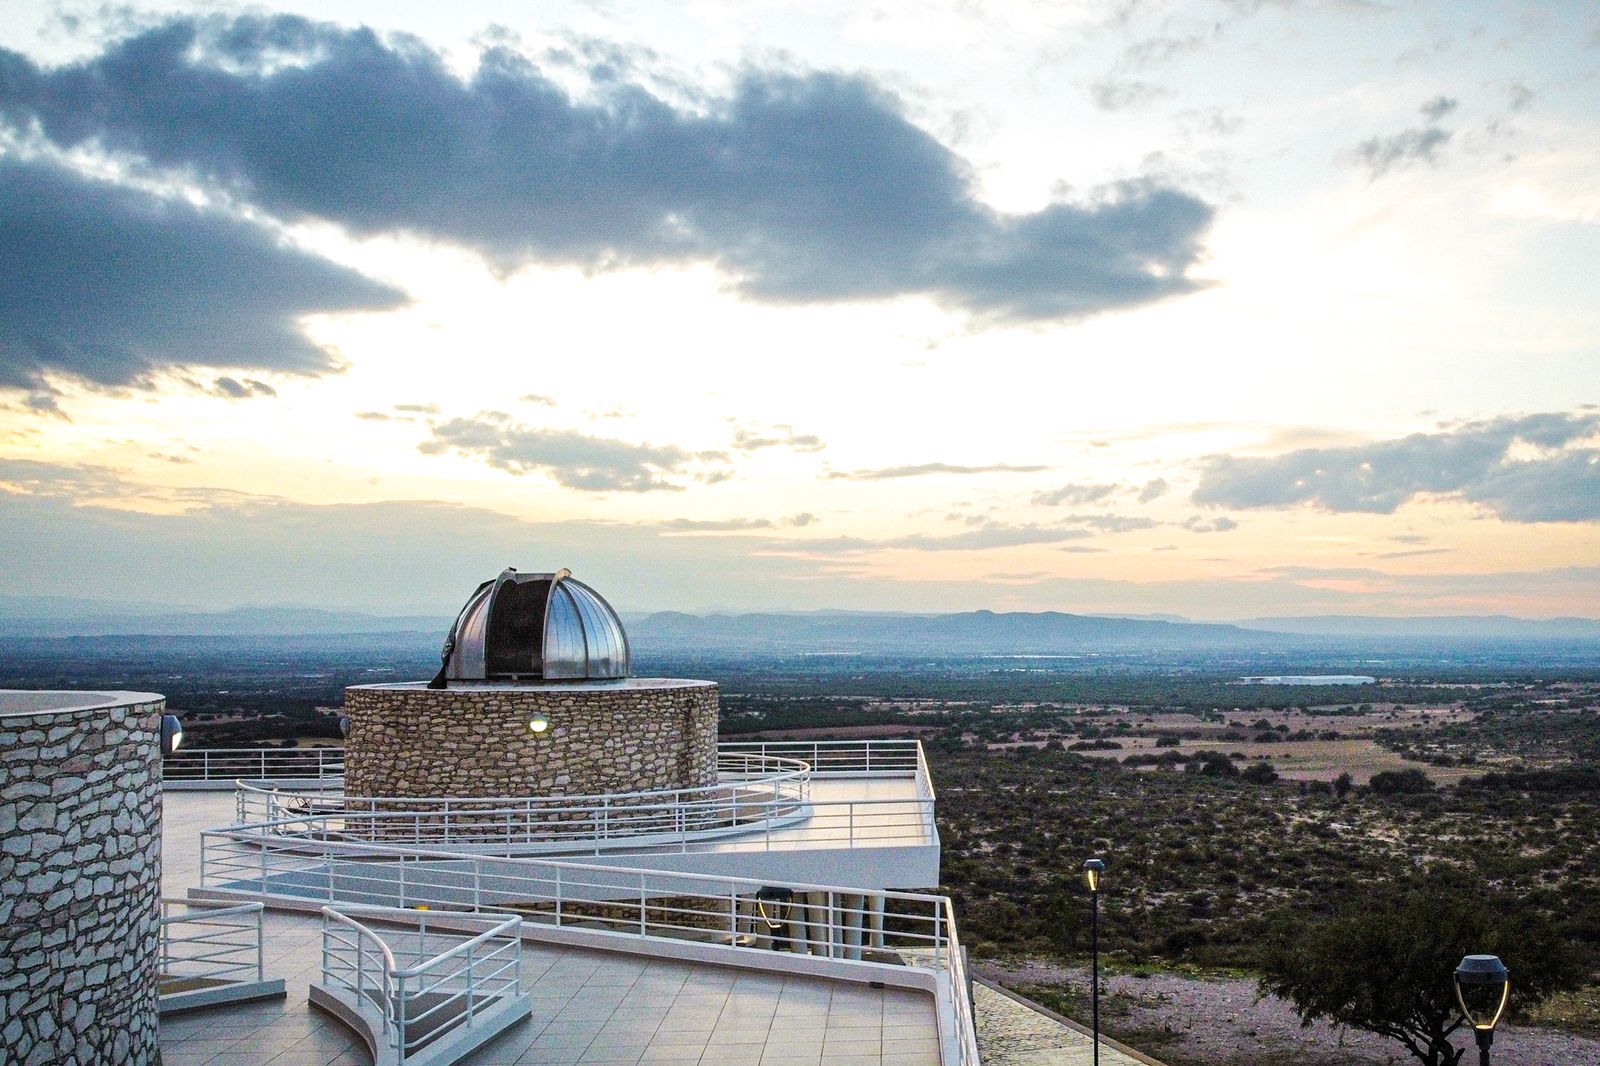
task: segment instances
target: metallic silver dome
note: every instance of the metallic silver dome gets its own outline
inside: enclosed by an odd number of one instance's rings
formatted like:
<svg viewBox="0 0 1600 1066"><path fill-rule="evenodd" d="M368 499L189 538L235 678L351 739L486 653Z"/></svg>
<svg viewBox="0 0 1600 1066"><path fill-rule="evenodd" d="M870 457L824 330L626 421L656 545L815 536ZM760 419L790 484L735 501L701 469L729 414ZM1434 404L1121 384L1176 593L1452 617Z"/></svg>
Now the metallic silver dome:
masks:
<svg viewBox="0 0 1600 1066"><path fill-rule="evenodd" d="M597 592L572 577L567 569L541 574L522 574L509 567L497 579L481 584L461 610L444 644L442 669L429 687L444 688L449 681L617 679L629 676L632 661L625 631L616 613Z"/></svg>

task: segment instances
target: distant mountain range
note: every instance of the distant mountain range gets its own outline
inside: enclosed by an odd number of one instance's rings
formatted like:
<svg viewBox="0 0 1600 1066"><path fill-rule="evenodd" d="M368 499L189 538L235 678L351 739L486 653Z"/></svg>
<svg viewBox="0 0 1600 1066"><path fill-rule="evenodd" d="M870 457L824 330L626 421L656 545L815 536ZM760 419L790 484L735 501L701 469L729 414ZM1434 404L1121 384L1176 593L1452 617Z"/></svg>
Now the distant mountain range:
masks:
<svg viewBox="0 0 1600 1066"><path fill-rule="evenodd" d="M242 607L218 612L59 597L0 597L0 635L47 637L108 635L197 636L275 636L426 631L443 635L450 625L451 616L383 616L350 611L338 611L301 607Z"/></svg>
<svg viewBox="0 0 1600 1066"><path fill-rule="evenodd" d="M1005 654L1063 654L1096 649L1283 647L1314 638L1600 642L1600 620L1580 618L1533 620L1501 616L1446 616L1395 618L1356 616L1262 617L1229 624L1196 622L1174 615L1096 615L1053 612L926 614L839 611L693 614L664 611L627 619L632 642L641 649L678 652L686 650ZM302 607L241 607L220 612L65 597L0 596L0 635L18 637L142 635L163 636L289 636L418 632L444 636L452 615L385 615Z"/></svg>
<svg viewBox="0 0 1600 1066"><path fill-rule="evenodd" d="M1362 637L1419 637L1426 638L1600 640L1600 620L1574 617L1534 620L1502 615L1472 616L1422 616L1398 618L1349 615L1253 618L1236 622L1240 627L1256 630L1308 635Z"/></svg>

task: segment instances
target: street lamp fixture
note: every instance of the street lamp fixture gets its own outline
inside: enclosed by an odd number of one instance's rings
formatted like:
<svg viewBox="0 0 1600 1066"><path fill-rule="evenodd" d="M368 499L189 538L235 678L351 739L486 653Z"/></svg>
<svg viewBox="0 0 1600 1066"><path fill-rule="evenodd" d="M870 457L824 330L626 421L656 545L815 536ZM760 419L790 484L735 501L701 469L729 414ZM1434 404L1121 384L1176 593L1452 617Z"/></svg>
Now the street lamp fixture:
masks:
<svg viewBox="0 0 1600 1066"><path fill-rule="evenodd" d="M1489 1066L1494 1031L1504 1012L1509 996L1509 971L1498 957L1493 955L1469 955L1464 957L1454 973L1456 997L1464 1017L1472 1025L1479 1050L1480 1066Z"/></svg>
<svg viewBox="0 0 1600 1066"><path fill-rule="evenodd" d="M1098 1015L1099 985L1098 912L1098 902L1106 864L1100 858L1089 858L1083 865L1084 880L1092 901L1092 958L1091 985L1093 1049L1093 1066L1099 1066L1099 1051L1100 1045Z"/></svg>

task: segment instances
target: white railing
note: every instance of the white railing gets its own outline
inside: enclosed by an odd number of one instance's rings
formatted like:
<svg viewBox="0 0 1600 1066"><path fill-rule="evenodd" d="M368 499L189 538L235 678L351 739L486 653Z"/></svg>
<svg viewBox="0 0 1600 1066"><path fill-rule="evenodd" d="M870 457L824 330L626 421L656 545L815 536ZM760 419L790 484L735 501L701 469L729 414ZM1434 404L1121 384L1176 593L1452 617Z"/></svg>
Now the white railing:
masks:
<svg viewBox="0 0 1600 1066"><path fill-rule="evenodd" d="M718 756L718 784L689 788L588 795L564 795L533 797L402 797L346 796L342 783L286 791L273 781L235 781L237 822L270 821L298 814L329 813L404 813L437 821L441 827L494 823L510 842L537 841L546 825L562 836L573 822L598 825L606 835L615 823L615 836L674 830L687 823L702 827L750 821L745 812L802 804L810 794L810 768L805 762L741 752Z"/></svg>
<svg viewBox="0 0 1600 1066"><path fill-rule="evenodd" d="M617 849L683 854L733 850L770 852L828 848L870 848L927 846L938 843L933 799L919 798L818 801L722 799L695 804L556 806L438 810L352 811L312 807L313 814L288 814L304 802L291 796L269 799L270 820L242 820L233 828L253 834L319 841L369 842L399 846L600 855Z"/></svg>
<svg viewBox="0 0 1600 1066"><path fill-rule="evenodd" d="M903 982L909 971L897 961L874 958L877 951L904 949L924 957L932 970L947 1064L976 1066L978 1059L965 969L950 899L938 895L799 883L779 885L756 879L586 865L582 863L323 840L316 843L235 827L202 834L202 885L210 890L295 903L351 904L405 909L409 918L442 911L513 913L532 925L665 942L690 941L733 962L753 949L787 950L854 966L878 967Z"/></svg>
<svg viewBox="0 0 1600 1066"><path fill-rule="evenodd" d="M445 848L467 847L598 854L621 847L686 852L725 849L728 838L738 836L741 847L788 850L807 847L872 847L936 844L935 799L922 747L918 740L730 743L719 746L719 784L695 788L595 795L528 797L355 797L344 795L342 783L305 785L236 781L236 824L295 824L283 830L310 835ZM915 779L914 798L815 800L811 778L856 777L868 774ZM818 773L810 758L831 769ZM793 829L804 818L803 834Z"/></svg>
<svg viewBox="0 0 1600 1066"><path fill-rule="evenodd" d="M263 906L260 902L226 905L179 899L161 899L159 975L162 979L203 981L265 982L263 943ZM172 913L177 908L185 908L185 913Z"/></svg>
<svg viewBox="0 0 1600 1066"><path fill-rule="evenodd" d="M225 748L180 750L164 757L162 765L163 781L167 783L230 782L239 778L313 780L339 777L344 771L344 749L338 745L301 748Z"/></svg>
<svg viewBox="0 0 1600 1066"><path fill-rule="evenodd" d="M375 1007L382 1020L377 1036L384 1058L403 1063L424 1047L447 1042L459 1029L472 1029L489 1010L521 996L522 952L519 915L509 914L416 911L376 907L351 908L323 906L322 984L351 996L359 1014L367 1006ZM383 934L356 918L402 923Z"/></svg>
<svg viewBox="0 0 1600 1066"><path fill-rule="evenodd" d="M163 779L169 782L230 782L236 779L311 779L340 777L344 771L344 748L330 745L304 748L196 748L177 751L163 760ZM866 739L838 741L725 741L718 744L719 764L743 756L806 761L815 776L908 775L925 771L920 742L914 739Z"/></svg>
<svg viewBox="0 0 1600 1066"><path fill-rule="evenodd" d="M920 741L913 739L864 739L835 741L721 741L718 746L719 754L746 753L761 756L803 760L812 767L813 776L910 775L925 769Z"/></svg>

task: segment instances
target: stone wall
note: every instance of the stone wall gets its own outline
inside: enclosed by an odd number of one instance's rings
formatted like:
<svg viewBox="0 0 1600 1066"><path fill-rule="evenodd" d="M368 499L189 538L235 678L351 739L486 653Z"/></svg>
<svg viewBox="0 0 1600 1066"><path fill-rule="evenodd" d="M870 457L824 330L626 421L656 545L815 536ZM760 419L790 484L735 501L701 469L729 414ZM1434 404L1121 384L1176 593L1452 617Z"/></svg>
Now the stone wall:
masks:
<svg viewBox="0 0 1600 1066"><path fill-rule="evenodd" d="M512 685L454 683L450 689L431 690L419 685L359 686L346 689L345 713L351 723L345 747L345 786L347 795L379 797L580 795L697 787L715 784L719 693L714 683L655 679L630 679L618 682ZM547 716L551 727L540 735L528 726L535 715Z"/></svg>
<svg viewBox="0 0 1600 1066"><path fill-rule="evenodd" d="M0 693L0 1061L26 1065L63 1063L158 1064L157 1040L161 814L159 728L164 699L144 693Z"/></svg>

